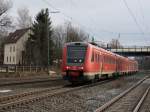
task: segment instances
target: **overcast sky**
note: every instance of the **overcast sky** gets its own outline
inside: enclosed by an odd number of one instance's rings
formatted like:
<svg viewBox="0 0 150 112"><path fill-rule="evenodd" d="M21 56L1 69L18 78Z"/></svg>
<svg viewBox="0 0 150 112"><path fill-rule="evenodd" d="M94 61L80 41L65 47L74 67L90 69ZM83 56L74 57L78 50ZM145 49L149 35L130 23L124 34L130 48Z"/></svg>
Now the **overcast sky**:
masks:
<svg viewBox="0 0 150 112"><path fill-rule="evenodd" d="M109 42L112 38L118 38L121 43L121 44L126 45L139 45L137 46L150 45L150 39L150 1L148 0L12 0L13 2L13 6L11 10L10 11L11 16L15 18L17 17L17 9L23 7L27 7L30 11L30 13L33 17L34 18L37 13L43 8L49 8L50 11L60 11L60 13L55 13L57 14L52 13L50 14L52 19L53 24L54 26L63 24L66 21L70 21L74 24L78 26L82 29L90 34L90 36L94 36L97 41ZM120 39L118 36L119 32L120 34ZM126 2L127 4L124 3Z"/></svg>

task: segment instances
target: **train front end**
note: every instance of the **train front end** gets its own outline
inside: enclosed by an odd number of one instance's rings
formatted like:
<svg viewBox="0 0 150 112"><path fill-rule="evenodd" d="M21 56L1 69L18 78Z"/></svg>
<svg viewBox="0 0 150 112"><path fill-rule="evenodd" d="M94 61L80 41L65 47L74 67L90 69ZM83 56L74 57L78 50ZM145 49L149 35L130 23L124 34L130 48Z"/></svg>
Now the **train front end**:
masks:
<svg viewBox="0 0 150 112"><path fill-rule="evenodd" d="M85 64L84 64L86 56L86 55L88 44L80 42L73 42L71 43L67 43L63 49L62 65L62 75L65 80L68 80L73 83L76 82L80 82L84 81L84 76L83 76Z"/></svg>

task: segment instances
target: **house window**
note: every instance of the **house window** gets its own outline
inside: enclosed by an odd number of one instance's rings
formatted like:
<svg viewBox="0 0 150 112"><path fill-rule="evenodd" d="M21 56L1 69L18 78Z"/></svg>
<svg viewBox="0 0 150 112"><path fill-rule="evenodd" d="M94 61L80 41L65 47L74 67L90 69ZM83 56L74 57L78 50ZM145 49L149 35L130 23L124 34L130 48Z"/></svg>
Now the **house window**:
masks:
<svg viewBox="0 0 150 112"><path fill-rule="evenodd" d="M12 51L12 47L10 47L10 53Z"/></svg>
<svg viewBox="0 0 150 112"><path fill-rule="evenodd" d="M8 61L8 55L7 57L7 63Z"/></svg>
<svg viewBox="0 0 150 112"><path fill-rule="evenodd" d="M15 47L14 45L13 50L15 53Z"/></svg>
<svg viewBox="0 0 150 112"><path fill-rule="evenodd" d="M10 63L11 61L11 55L10 57Z"/></svg>
<svg viewBox="0 0 150 112"><path fill-rule="evenodd" d="M13 62L15 62L15 57L13 57Z"/></svg>

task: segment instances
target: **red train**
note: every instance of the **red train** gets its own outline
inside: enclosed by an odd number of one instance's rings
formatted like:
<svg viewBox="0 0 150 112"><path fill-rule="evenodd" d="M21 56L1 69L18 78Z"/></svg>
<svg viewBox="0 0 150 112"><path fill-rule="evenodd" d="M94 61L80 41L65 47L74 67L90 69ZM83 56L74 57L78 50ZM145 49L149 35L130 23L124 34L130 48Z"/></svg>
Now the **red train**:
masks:
<svg viewBox="0 0 150 112"><path fill-rule="evenodd" d="M118 75L129 74L134 73L138 71L138 65L137 61L121 56L106 50L90 43L80 42L72 42L66 44L63 49L62 66L62 72L63 78L70 81L71 82L81 82L89 80L99 79L102 77L116 76Z"/></svg>

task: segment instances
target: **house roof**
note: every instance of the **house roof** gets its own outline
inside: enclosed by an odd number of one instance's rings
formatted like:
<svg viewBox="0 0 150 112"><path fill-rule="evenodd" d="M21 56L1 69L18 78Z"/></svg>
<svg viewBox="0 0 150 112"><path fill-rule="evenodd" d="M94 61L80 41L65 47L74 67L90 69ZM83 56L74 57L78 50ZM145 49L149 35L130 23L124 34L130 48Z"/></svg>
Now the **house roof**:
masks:
<svg viewBox="0 0 150 112"><path fill-rule="evenodd" d="M6 44L9 43L16 43L26 32L30 29L28 28L24 29L21 29L17 30L14 32L9 34L7 38Z"/></svg>

